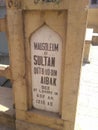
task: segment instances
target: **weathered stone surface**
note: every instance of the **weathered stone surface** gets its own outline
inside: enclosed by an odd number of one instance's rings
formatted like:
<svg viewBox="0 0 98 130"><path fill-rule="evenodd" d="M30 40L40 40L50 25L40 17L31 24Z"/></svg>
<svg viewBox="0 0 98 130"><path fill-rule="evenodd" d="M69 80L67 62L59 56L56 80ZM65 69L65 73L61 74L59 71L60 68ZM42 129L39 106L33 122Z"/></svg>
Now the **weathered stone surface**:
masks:
<svg viewBox="0 0 98 130"><path fill-rule="evenodd" d="M32 83L33 101L33 106L36 108L43 110L55 112L59 112L60 110L60 100L61 82L61 72L62 46L62 40L60 36L50 28L46 25L44 25L44 26L40 28L32 35L31 40L31 56L32 68L31 66L32 74Z"/></svg>

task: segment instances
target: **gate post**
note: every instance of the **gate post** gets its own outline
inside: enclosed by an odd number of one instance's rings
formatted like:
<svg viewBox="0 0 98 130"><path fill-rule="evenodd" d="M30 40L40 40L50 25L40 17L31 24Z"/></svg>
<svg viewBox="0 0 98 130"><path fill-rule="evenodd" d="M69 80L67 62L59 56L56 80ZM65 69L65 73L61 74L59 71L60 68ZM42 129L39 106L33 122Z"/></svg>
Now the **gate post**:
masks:
<svg viewBox="0 0 98 130"><path fill-rule="evenodd" d="M35 130L74 130L75 117L79 85L82 56L85 34L86 25L88 0L77 1L69 0L71 1L65 0L10 0L6 1L7 9L7 22L9 42L10 57L12 78L14 90L15 99L16 117L16 130L22 130L26 129L30 130L34 129Z"/></svg>

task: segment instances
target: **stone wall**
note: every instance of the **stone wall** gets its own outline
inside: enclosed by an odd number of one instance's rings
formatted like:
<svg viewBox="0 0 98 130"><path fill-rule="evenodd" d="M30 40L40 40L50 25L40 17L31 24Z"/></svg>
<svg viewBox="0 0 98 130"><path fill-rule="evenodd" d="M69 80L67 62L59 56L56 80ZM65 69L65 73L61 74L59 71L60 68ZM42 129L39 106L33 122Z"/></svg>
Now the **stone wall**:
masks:
<svg viewBox="0 0 98 130"><path fill-rule="evenodd" d="M88 19L87 17L88 25L86 25L90 28L93 28L94 29L94 33L98 33L98 18L97 20L98 14L98 8L90 8L88 11ZM97 44L98 46L98 37L93 37L92 42L94 43L92 44Z"/></svg>

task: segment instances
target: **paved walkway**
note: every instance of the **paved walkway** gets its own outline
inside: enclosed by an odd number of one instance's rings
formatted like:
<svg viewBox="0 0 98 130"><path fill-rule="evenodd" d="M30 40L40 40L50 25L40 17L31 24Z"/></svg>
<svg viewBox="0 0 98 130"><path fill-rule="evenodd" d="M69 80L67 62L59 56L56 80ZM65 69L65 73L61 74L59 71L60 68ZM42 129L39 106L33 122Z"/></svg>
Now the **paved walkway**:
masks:
<svg viewBox="0 0 98 130"><path fill-rule="evenodd" d="M79 94L78 107L77 112L76 125L76 129L74 130L98 130L98 46L91 46L90 57L90 64L86 64L82 66L82 71L81 75L80 88Z"/></svg>

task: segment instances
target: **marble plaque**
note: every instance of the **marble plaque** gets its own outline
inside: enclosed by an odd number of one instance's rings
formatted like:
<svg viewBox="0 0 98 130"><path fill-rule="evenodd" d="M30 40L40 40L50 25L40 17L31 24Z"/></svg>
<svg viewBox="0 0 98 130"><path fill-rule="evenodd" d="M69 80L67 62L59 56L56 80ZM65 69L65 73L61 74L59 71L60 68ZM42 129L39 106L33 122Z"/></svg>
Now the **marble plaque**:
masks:
<svg viewBox="0 0 98 130"><path fill-rule="evenodd" d="M32 93L33 97L32 101L33 103L33 107L38 109L48 111L55 112L59 112L60 108L61 84L61 68L62 50L62 40L60 36L54 31L46 25L44 25L36 31L35 32L32 36L31 39L31 57L32 83Z"/></svg>

